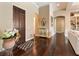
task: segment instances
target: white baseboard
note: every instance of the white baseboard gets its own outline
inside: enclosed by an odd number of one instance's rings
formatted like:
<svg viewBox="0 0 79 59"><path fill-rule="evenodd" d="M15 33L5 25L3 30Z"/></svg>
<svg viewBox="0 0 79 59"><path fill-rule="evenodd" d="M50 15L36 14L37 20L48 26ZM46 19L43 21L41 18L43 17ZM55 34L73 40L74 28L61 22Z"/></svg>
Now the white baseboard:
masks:
<svg viewBox="0 0 79 59"><path fill-rule="evenodd" d="M34 39L34 37L32 37L30 38L25 40L28 41Z"/></svg>
<svg viewBox="0 0 79 59"><path fill-rule="evenodd" d="M65 32L65 37L69 38L68 37L68 34L66 33Z"/></svg>
<svg viewBox="0 0 79 59"><path fill-rule="evenodd" d="M54 33L47 38L49 38L53 37L56 33Z"/></svg>
<svg viewBox="0 0 79 59"><path fill-rule="evenodd" d="M27 39L24 41L28 41L34 39L34 37L32 37ZM54 34L48 37L49 38L50 38L56 34L55 32Z"/></svg>

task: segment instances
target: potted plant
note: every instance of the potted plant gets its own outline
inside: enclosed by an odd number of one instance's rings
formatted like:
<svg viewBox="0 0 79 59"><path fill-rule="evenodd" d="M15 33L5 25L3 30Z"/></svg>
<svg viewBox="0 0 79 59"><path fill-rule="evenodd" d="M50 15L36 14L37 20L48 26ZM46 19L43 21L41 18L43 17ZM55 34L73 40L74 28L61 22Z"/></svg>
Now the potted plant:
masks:
<svg viewBox="0 0 79 59"><path fill-rule="evenodd" d="M3 48L7 49L12 48L15 44L15 43L19 38L20 36L18 30L14 29L14 30L4 32L4 33L0 35L0 37L3 41Z"/></svg>

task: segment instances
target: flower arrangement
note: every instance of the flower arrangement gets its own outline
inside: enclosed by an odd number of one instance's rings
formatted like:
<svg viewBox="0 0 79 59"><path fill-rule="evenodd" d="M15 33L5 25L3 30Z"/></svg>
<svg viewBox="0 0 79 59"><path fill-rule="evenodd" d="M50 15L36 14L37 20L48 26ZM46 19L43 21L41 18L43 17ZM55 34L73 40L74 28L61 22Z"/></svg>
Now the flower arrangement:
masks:
<svg viewBox="0 0 79 59"><path fill-rule="evenodd" d="M5 32L0 35L0 39L4 40L3 41L3 48L7 49L12 48L15 44L16 43L17 43L20 37L19 31L16 29L12 29L14 30L9 30Z"/></svg>
<svg viewBox="0 0 79 59"><path fill-rule="evenodd" d="M18 32L18 30L14 29L12 30L10 30L5 32L0 35L0 38L6 40L4 39L8 39L16 37L16 36Z"/></svg>

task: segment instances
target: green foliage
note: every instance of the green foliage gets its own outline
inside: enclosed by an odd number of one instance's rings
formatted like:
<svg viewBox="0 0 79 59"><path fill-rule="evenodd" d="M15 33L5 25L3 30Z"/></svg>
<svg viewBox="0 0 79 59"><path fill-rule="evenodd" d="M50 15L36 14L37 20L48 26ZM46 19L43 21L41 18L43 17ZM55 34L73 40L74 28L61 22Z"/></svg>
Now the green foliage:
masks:
<svg viewBox="0 0 79 59"><path fill-rule="evenodd" d="M0 39L8 39L12 37L14 37L15 33L16 32L12 32L10 31L8 32L4 32L4 33L0 35Z"/></svg>

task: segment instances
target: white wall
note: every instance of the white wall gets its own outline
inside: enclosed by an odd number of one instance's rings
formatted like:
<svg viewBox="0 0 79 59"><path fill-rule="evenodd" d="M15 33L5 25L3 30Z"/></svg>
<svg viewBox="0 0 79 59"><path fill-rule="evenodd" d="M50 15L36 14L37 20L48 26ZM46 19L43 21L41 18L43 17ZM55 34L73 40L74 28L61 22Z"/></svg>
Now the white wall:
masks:
<svg viewBox="0 0 79 59"><path fill-rule="evenodd" d="M13 8L12 10L13 6L14 5L20 8L25 10L26 12L26 20L25 18L26 24L25 23L26 27L26 41L31 40L29 39L33 38L34 30L34 24L33 26L34 22L34 14L37 13L38 13L38 8L32 3L26 2L28 3L22 3L24 2L18 3L9 3L11 2L7 3L9 2L5 3L1 2L0 5L0 31L5 31L7 29L13 28ZM31 36L31 34L32 34L32 35ZM1 42L1 41L0 40L0 42Z"/></svg>
<svg viewBox="0 0 79 59"><path fill-rule="evenodd" d="M68 37L68 32L70 29L70 11L66 11L65 20L65 36Z"/></svg>
<svg viewBox="0 0 79 59"><path fill-rule="evenodd" d="M65 20L65 29L66 27L65 32L65 36L68 37L68 32L69 32L71 28L70 21L70 13L72 10L71 9L72 7L72 3L70 2L67 7L66 9ZM76 9L76 8L77 7L73 8Z"/></svg>
<svg viewBox="0 0 79 59"><path fill-rule="evenodd" d="M50 36L53 36L55 33L55 28L54 17L53 11L54 11L52 3L50 3L49 6L49 26ZM51 26L52 22L51 24L51 17L53 17L53 26Z"/></svg>

